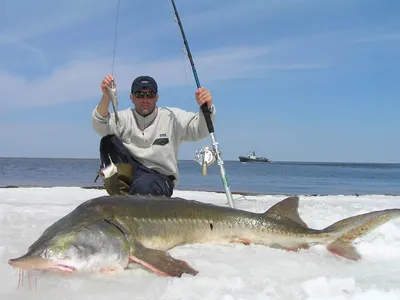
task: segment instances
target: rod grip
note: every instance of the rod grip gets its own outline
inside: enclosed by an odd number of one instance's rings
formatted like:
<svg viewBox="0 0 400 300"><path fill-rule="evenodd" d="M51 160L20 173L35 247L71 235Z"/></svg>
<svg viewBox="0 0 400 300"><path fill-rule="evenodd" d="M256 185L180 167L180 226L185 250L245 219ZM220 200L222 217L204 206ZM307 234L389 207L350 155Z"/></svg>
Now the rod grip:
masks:
<svg viewBox="0 0 400 300"><path fill-rule="evenodd" d="M213 123L211 119L211 112L210 110L207 106L207 104L203 104L201 107L202 110L204 115L207 126L209 133L214 133L214 128Z"/></svg>

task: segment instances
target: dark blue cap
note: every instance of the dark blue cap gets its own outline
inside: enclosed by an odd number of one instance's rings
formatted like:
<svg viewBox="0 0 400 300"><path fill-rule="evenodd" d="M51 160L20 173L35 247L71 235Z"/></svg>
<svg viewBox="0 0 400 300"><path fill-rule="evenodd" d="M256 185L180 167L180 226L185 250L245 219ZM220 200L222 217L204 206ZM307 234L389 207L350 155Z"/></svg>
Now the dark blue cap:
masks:
<svg viewBox="0 0 400 300"><path fill-rule="evenodd" d="M143 88L148 88L152 90L153 92L157 93L158 91L158 87L156 82L153 77L147 76L138 76L133 82L131 88L131 93L133 93L138 91Z"/></svg>

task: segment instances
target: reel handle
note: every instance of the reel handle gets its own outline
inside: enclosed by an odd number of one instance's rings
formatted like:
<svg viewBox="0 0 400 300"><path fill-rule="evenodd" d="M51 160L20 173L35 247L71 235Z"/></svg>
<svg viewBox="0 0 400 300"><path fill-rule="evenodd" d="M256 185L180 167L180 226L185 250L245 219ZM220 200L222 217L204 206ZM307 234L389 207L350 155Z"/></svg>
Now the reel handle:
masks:
<svg viewBox="0 0 400 300"><path fill-rule="evenodd" d="M202 165L202 176L207 176L207 163L204 161Z"/></svg>

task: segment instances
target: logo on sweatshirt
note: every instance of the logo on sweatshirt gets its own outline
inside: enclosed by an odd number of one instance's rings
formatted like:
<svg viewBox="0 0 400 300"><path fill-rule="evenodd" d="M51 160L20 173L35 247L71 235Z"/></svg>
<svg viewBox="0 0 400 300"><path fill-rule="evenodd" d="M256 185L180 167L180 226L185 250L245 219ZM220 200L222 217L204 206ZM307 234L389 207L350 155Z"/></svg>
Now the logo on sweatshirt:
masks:
<svg viewBox="0 0 400 300"><path fill-rule="evenodd" d="M161 137L166 137L166 133L164 133L162 134L158 135Z"/></svg>

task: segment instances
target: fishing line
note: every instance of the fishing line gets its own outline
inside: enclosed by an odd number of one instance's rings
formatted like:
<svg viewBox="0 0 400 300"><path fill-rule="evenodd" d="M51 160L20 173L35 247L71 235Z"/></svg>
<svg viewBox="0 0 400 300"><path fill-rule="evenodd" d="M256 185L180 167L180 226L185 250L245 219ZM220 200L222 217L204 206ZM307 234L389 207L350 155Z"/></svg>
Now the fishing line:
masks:
<svg viewBox="0 0 400 300"><path fill-rule="evenodd" d="M179 14L176 7L174 0L171 0L171 3L173 7L175 14L174 20L178 23L181 33L184 43L186 50L187 58L188 56L191 65L195 81L196 81L197 88L199 88L201 87L200 83L191 53L188 43L182 24L180 20Z"/></svg>
<svg viewBox="0 0 400 300"><path fill-rule="evenodd" d="M186 54L183 48L182 50L182 60L184 69L185 79L186 86L188 86L188 79L187 64L185 58Z"/></svg>
<svg viewBox="0 0 400 300"><path fill-rule="evenodd" d="M118 0L117 3L117 13L115 29L114 38L114 45L113 54L112 65L112 69L111 73L113 77L114 74L114 69L116 49L117 40L118 30L119 16L120 4L120 0Z"/></svg>

